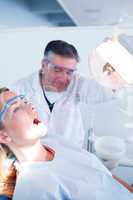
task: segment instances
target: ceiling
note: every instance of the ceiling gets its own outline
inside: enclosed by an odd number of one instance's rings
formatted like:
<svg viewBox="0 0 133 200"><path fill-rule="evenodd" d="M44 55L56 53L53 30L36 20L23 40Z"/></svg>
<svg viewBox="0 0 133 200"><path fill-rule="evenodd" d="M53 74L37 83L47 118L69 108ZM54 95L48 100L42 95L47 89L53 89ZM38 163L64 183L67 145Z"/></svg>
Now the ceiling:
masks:
<svg viewBox="0 0 133 200"><path fill-rule="evenodd" d="M56 24L59 26L94 26L109 25L124 24L128 24L126 23L132 24L133 22L133 0L110 0L112 1L106 0L32 0L31 2L31 6L32 12L34 12L45 16L51 23Z"/></svg>
<svg viewBox="0 0 133 200"><path fill-rule="evenodd" d="M76 24L73 20L60 4L58 1L54 0L30 0L29 6L32 13L34 13L36 15L42 17L40 18L44 18L54 26L76 26Z"/></svg>
<svg viewBox="0 0 133 200"><path fill-rule="evenodd" d="M124 24L128 24L126 23L132 24L133 22L133 1L131 0L110 0L112 1L106 0L58 0L58 1L60 4L68 14L75 23L76 25L83 26L92 26L109 25Z"/></svg>
<svg viewBox="0 0 133 200"><path fill-rule="evenodd" d="M0 0L0 27L8 27L8 25L12 27L14 24L18 27L25 26L65 26L93 26L114 25L128 25L132 26L133 22L133 0L110 0L112 1L106 0ZM18 13L16 18L15 12ZM16 24L14 23L15 19L17 22ZM25 24L24 22L25 19Z"/></svg>

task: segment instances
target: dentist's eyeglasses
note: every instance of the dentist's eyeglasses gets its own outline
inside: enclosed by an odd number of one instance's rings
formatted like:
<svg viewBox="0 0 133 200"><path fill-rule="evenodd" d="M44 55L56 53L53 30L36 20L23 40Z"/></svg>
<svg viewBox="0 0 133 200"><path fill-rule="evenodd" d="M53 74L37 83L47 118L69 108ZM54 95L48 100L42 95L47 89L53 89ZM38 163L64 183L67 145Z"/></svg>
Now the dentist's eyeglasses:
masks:
<svg viewBox="0 0 133 200"><path fill-rule="evenodd" d="M45 63L51 68L53 68L54 72L57 73L61 73L65 72L67 75L71 76L75 73L77 69L69 69L65 68L62 66L56 65L52 63L49 59L44 59L44 63Z"/></svg>

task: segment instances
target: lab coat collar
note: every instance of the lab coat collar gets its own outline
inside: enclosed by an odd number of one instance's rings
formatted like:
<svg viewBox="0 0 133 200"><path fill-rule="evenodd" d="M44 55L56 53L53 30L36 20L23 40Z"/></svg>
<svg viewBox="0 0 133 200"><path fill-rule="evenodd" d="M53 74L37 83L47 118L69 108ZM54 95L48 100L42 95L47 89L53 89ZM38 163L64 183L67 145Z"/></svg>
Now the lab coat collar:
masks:
<svg viewBox="0 0 133 200"><path fill-rule="evenodd" d="M45 111L48 113L49 116L50 112L50 111L47 103L44 97L42 88L41 88L39 75L40 71L37 71L35 72L31 75L30 80L32 80L31 86L32 88L32 95L34 95L34 97L39 104L44 106Z"/></svg>
<svg viewBox="0 0 133 200"><path fill-rule="evenodd" d="M40 83L40 71L36 71L33 75L33 80L32 78L33 82L32 84L32 88L35 92L39 92L39 90L42 90Z"/></svg>
<svg viewBox="0 0 133 200"><path fill-rule="evenodd" d="M40 84L40 71L35 72L32 76L34 77L32 77L32 81L33 81L31 85L32 85L32 90L34 91L34 95L38 94L37 95L37 96L39 95L41 99L44 99L43 92L43 91ZM79 79L79 75L77 74L75 74L72 78L72 79L68 87L64 96L61 100L61 101L56 102L56 106L59 102L60 105L61 102L64 103L67 101L69 100L67 99L71 99L73 91L74 93L76 89L76 87L74 87L77 79ZM47 106L47 110L50 115L50 112L47 104L46 108ZM77 96L79 96L78 93Z"/></svg>

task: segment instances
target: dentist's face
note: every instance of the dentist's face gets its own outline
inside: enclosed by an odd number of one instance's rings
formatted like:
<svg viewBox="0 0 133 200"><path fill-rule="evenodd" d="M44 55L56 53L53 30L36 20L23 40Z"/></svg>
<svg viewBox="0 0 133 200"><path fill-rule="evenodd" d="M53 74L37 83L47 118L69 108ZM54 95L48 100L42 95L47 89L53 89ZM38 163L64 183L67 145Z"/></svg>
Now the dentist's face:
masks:
<svg viewBox="0 0 133 200"><path fill-rule="evenodd" d="M59 55L54 55L52 58L48 59L44 59L42 63L43 79L44 79L46 90L48 87L48 90L59 92L66 90L72 79L73 75L76 70L76 66L77 62L74 58L69 58L63 57Z"/></svg>
<svg viewBox="0 0 133 200"><path fill-rule="evenodd" d="M20 146L31 144L33 143L40 137L38 129L36 127L39 125L35 124L34 125L34 120L37 119L38 119L38 115L36 111L31 104L29 104L22 99L21 99L18 98L11 102L11 103L5 114L3 120L2 118L2 122L4 126L5 131L7 134L11 139L11 143L13 143ZM2 110L2 109L6 103L14 97L16 97L16 94L10 91L7 91L0 94L0 110Z"/></svg>

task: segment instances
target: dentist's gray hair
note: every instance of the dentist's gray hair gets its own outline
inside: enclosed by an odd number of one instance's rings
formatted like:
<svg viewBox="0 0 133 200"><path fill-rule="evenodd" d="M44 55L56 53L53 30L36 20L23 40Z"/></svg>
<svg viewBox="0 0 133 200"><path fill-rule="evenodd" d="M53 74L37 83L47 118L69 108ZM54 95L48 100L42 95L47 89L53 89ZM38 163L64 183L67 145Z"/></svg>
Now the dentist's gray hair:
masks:
<svg viewBox="0 0 133 200"><path fill-rule="evenodd" d="M52 40L54 41L50 41L47 45L44 51L44 57L47 57L51 52L57 55L59 55L63 57L70 58L74 58L78 63L80 59L79 56L79 55L76 49L73 45L61 40Z"/></svg>

